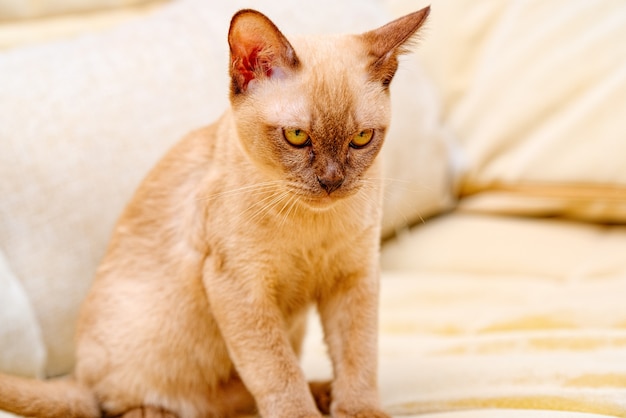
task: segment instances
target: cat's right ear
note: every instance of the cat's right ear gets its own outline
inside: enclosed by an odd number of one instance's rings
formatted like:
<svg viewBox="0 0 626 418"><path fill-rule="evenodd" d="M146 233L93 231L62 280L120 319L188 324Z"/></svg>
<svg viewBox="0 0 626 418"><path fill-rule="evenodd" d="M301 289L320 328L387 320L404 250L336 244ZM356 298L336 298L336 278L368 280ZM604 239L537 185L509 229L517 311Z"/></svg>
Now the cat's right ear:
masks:
<svg viewBox="0 0 626 418"><path fill-rule="evenodd" d="M250 9L246 9L238 12L234 15L231 21L228 37L230 52L231 95L234 96L246 93L252 81L275 77L295 69L299 66L299 61L292 46L271 20L261 13Z"/></svg>

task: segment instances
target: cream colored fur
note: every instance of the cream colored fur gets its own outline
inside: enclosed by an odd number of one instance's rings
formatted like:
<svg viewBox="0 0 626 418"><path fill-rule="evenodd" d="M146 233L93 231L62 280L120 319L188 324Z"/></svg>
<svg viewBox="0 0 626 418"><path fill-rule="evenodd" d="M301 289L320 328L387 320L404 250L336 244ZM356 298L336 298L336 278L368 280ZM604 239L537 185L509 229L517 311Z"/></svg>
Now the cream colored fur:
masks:
<svg viewBox="0 0 626 418"><path fill-rule="evenodd" d="M43 417L98 417L98 408L105 416L194 417L224 417L257 411L264 417L304 418L318 416L329 409L334 417L386 417L377 403L377 352L378 260L382 191L377 157L390 119L388 83L397 67L397 56L426 18L427 8L367 34L287 40L267 18L255 11L243 11L234 16L229 37L231 49L232 107L214 124L191 134L174 147L147 176L121 217L90 292L83 305L77 332L77 361L73 382L40 383L0 376L0 408ZM298 362L307 309L314 304L319 311L334 370L333 384L308 384ZM283 128L302 128L311 138L305 147L292 147L283 136ZM368 128L375 131L371 143L361 148L351 146L351 137Z"/></svg>

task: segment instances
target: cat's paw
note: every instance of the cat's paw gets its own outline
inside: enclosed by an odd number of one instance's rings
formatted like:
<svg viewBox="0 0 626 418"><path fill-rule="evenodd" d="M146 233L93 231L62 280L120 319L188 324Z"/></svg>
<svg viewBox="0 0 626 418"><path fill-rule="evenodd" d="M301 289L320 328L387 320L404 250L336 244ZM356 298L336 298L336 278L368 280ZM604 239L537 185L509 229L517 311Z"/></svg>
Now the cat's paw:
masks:
<svg viewBox="0 0 626 418"><path fill-rule="evenodd" d="M135 408L122 414L119 418L178 418L176 415L169 412L160 408L146 406L142 406L144 407Z"/></svg>
<svg viewBox="0 0 626 418"><path fill-rule="evenodd" d="M310 390L313 396L316 403L317 408L322 414L326 415L330 414L330 407L332 399L331 390L331 381L313 381L309 383Z"/></svg>
<svg viewBox="0 0 626 418"><path fill-rule="evenodd" d="M370 408L366 408L357 410L348 410L340 408L336 408L333 412L333 418L391 418L389 415L377 409Z"/></svg>

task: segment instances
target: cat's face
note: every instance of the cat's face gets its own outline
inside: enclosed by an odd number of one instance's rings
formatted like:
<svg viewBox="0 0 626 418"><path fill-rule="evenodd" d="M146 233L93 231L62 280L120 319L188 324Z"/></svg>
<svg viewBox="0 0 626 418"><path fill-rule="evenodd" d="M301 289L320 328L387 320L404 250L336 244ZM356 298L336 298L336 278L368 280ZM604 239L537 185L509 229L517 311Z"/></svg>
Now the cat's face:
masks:
<svg viewBox="0 0 626 418"><path fill-rule="evenodd" d="M250 158L274 177L284 179L286 188L305 202L315 205L327 203L353 194L368 181L367 174L381 148L389 119L389 95L383 84L368 79L366 52L355 38L327 38L295 43L300 61L299 70L294 74L260 82L252 81L248 87L247 97L235 107L241 141Z"/></svg>
<svg viewBox="0 0 626 418"><path fill-rule="evenodd" d="M301 202L313 207L325 207L338 200L353 195L363 188L376 184L375 160L382 146L390 117L389 83L396 69L398 48L410 35L397 29L378 34L374 31L361 35L297 38L291 44L266 17L248 10L234 17L229 36L232 64L231 74L232 80L231 100L242 147L252 161L272 178L282 180L281 185ZM395 43L388 39L395 34L403 39ZM425 16L417 24L413 23L413 34Z"/></svg>

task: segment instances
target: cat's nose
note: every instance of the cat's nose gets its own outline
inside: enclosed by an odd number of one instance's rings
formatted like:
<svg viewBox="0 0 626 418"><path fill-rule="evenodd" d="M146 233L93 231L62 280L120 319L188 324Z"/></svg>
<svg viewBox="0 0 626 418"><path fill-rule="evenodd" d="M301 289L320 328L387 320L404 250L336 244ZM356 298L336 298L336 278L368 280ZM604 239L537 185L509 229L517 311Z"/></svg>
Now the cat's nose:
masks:
<svg viewBox="0 0 626 418"><path fill-rule="evenodd" d="M336 190L342 185L344 181L344 177L336 174L328 176L318 177L318 181L320 185L329 195Z"/></svg>
<svg viewBox="0 0 626 418"><path fill-rule="evenodd" d="M319 168L321 168L317 173L317 179L320 185L329 195L333 192L337 190L343 183L345 178L344 173L339 164L331 159L328 159L324 161L324 164Z"/></svg>

